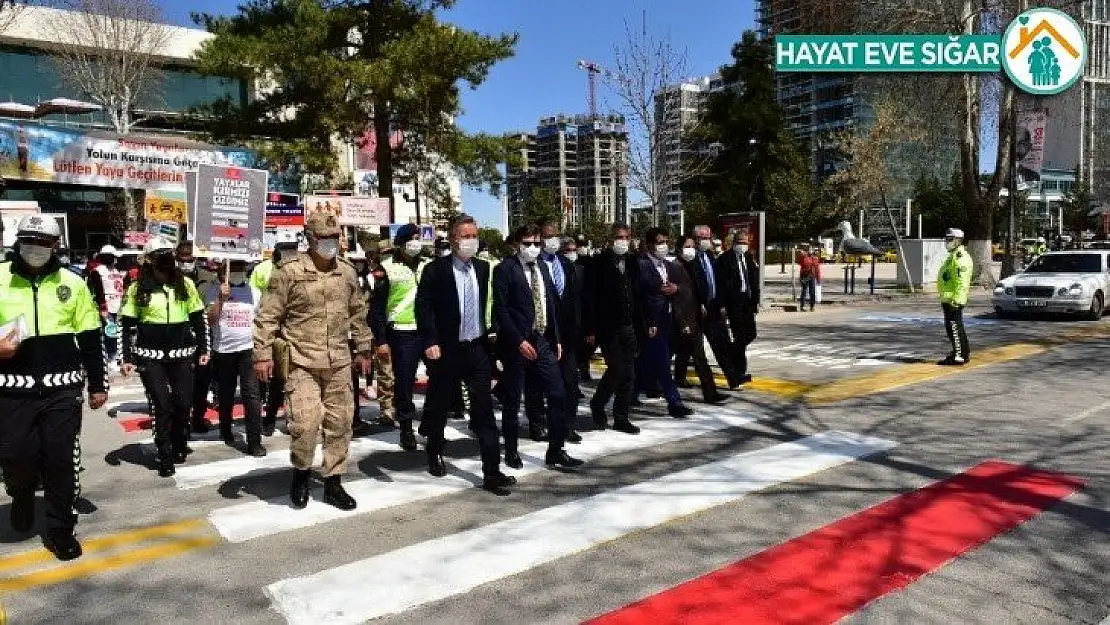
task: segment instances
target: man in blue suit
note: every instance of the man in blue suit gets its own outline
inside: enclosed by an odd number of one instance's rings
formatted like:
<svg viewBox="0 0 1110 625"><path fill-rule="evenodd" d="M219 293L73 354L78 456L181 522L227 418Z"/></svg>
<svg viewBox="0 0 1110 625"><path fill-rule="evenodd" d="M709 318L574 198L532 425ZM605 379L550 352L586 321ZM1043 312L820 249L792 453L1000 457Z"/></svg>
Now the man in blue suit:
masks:
<svg viewBox="0 0 1110 625"><path fill-rule="evenodd" d="M522 468L523 464L518 452L518 416L525 377L529 378L531 388L542 389L547 402L549 441L545 461L548 468L581 466L582 462L569 456L563 448L569 432L565 405L567 398L559 365L563 355L559 336L558 297L547 264L539 260L541 246L540 229L532 224L519 227L512 236L519 249L516 255L507 257L495 269L493 277L493 309L504 368L500 385L502 404L502 432L505 442L505 464L513 468Z"/></svg>
<svg viewBox="0 0 1110 625"><path fill-rule="evenodd" d="M642 302L647 323L647 337L638 365L639 370L643 372L642 387L658 382L667 401L669 414L676 418L686 418L694 412L684 405L670 372L670 335L673 324L672 316L673 312L671 299L677 291L680 280L677 267L666 259L669 252L668 234L663 229L656 227L648 230L645 234L643 252L639 258Z"/></svg>

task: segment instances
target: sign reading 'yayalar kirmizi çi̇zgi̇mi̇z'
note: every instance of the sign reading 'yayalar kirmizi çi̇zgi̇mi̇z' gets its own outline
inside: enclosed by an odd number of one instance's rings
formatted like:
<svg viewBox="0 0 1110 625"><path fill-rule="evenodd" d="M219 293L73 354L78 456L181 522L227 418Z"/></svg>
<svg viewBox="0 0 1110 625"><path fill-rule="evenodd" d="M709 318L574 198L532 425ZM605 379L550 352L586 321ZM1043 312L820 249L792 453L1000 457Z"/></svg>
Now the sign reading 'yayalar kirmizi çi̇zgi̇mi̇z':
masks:
<svg viewBox="0 0 1110 625"><path fill-rule="evenodd" d="M1037 95L1052 95L1066 90L1082 76L1088 53L1083 30L1072 17L1056 9L1037 8L1024 11L1010 24L1002 35L780 35L776 36L776 72L1005 72L1019 89Z"/></svg>

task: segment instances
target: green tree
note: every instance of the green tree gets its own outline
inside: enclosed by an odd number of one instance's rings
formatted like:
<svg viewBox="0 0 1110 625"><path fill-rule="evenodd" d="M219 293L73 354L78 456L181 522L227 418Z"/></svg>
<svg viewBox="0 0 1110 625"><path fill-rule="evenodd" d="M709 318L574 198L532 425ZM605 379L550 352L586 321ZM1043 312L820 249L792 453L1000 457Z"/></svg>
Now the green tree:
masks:
<svg viewBox="0 0 1110 625"><path fill-rule="evenodd" d="M922 228L926 238L941 238L949 228L964 228L967 224L967 215L959 185L958 175L955 175L948 185L943 185L933 177L921 176L915 183L913 191L913 208L921 216Z"/></svg>
<svg viewBox="0 0 1110 625"><path fill-rule="evenodd" d="M602 211L595 206L590 206L587 211L580 230L585 237L589 245L594 248L599 248L604 247L608 239L610 228L612 224L608 221Z"/></svg>
<svg viewBox="0 0 1110 625"><path fill-rule="evenodd" d="M550 219L563 223L564 213L559 197L554 190L544 188L533 188L524 203L523 208L523 224L538 224Z"/></svg>
<svg viewBox="0 0 1110 625"><path fill-rule="evenodd" d="M499 192L502 179L497 164L512 158L507 140L483 134L467 134L452 122L461 111L459 95L462 84L479 87L494 64L513 55L517 34L487 36L439 21L436 12L453 7L455 0L246 0L235 16L194 15L194 19L215 35L197 53L198 68L205 74L240 77L267 86L267 91L244 105L229 98L200 110L212 118L212 133L217 140L242 140L262 136L289 146L290 154L315 167L314 173L330 174L336 167L333 140L361 141L370 125L375 141L379 196L391 198L395 172L405 168L405 156L396 148L395 133L401 132L414 168L422 175L439 176L439 171L421 171L421 154L432 151L456 169L465 183L474 186L489 185L491 192Z"/></svg>
<svg viewBox="0 0 1110 625"><path fill-rule="evenodd" d="M486 227L480 227L478 235L479 240L486 245L490 253L497 257L505 256L506 248L504 237L499 229Z"/></svg>
<svg viewBox="0 0 1110 625"><path fill-rule="evenodd" d="M1062 203L1063 213L1063 223L1065 231L1073 233L1072 245L1077 247L1081 245L1083 232L1096 226L1096 221L1090 214L1094 199L1089 183L1083 176L1082 168L1077 166L1075 170L1076 181L1066 195Z"/></svg>
<svg viewBox="0 0 1110 625"><path fill-rule="evenodd" d="M632 238L635 240L641 240L646 233L648 229L657 226L652 216L652 211L647 209L635 211L632 216L632 220L630 225L632 232Z"/></svg>

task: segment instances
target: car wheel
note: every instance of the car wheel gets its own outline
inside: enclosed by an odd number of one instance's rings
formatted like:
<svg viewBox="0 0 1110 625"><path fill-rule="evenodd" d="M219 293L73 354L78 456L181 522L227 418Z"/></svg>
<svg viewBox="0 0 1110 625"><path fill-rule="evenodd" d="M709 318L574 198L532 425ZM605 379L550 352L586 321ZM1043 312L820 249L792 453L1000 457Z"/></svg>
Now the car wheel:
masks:
<svg viewBox="0 0 1110 625"><path fill-rule="evenodd" d="M1093 295L1091 308L1087 314L1087 319L1093 321L1097 321L1101 319L1105 307L1103 295L1101 292L1097 292Z"/></svg>

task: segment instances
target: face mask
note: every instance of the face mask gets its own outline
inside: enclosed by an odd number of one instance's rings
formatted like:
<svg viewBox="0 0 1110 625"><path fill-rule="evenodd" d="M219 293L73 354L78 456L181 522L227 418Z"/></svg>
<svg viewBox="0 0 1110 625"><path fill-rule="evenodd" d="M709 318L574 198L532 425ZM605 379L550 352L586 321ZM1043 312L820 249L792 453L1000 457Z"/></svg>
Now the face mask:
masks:
<svg viewBox="0 0 1110 625"><path fill-rule="evenodd" d="M338 252L339 246L338 240L332 239L322 239L316 242L316 252L322 257L329 260L335 258Z"/></svg>
<svg viewBox="0 0 1110 625"><path fill-rule="evenodd" d="M658 259L662 260L666 258L669 252L669 246L666 244L657 244L655 247L655 255Z"/></svg>
<svg viewBox="0 0 1110 625"><path fill-rule="evenodd" d="M438 256L443 257L450 256L451 252L450 248L445 248L438 251Z"/></svg>
<svg viewBox="0 0 1110 625"><path fill-rule="evenodd" d="M29 266L36 269L45 266L49 261L53 253L53 248L36 245L30 245L20 244L20 256Z"/></svg>
<svg viewBox="0 0 1110 625"><path fill-rule="evenodd" d="M578 260L578 252L567 252L563 255L569 262L574 263Z"/></svg>
<svg viewBox="0 0 1110 625"><path fill-rule="evenodd" d="M733 249L738 253L741 254L745 254L748 250L748 246L746 245L735 245Z"/></svg>
<svg viewBox="0 0 1110 625"><path fill-rule="evenodd" d="M228 275L228 280L230 284L235 285L240 285L246 282L247 277L245 272L230 272Z"/></svg>
<svg viewBox="0 0 1110 625"><path fill-rule="evenodd" d="M947 250L950 251L954 250L959 244L958 240L954 239L944 241Z"/></svg>
<svg viewBox="0 0 1110 625"><path fill-rule="evenodd" d="M61 264L66 265L70 264L71 260L70 257L66 256L60 256L59 260Z"/></svg>
<svg viewBox="0 0 1110 625"><path fill-rule="evenodd" d="M195 261L190 261L188 262L183 262L179 263L179 267L182 272L188 273L194 271L195 267Z"/></svg>
<svg viewBox="0 0 1110 625"><path fill-rule="evenodd" d="M615 240L613 243L612 249L615 254L619 256L627 254L629 247L629 242L626 240Z"/></svg>
<svg viewBox="0 0 1110 625"><path fill-rule="evenodd" d="M471 258L477 253L479 242L477 239L466 239L458 241L457 250L458 255L461 259L468 260Z"/></svg>
<svg viewBox="0 0 1110 625"><path fill-rule="evenodd" d="M698 242L699 249L704 252L709 252L712 248L712 241L708 239L703 239Z"/></svg>
<svg viewBox="0 0 1110 625"><path fill-rule="evenodd" d="M540 249L538 245L528 245L521 243L519 250L519 255L523 262L528 263L533 262L539 257Z"/></svg>
<svg viewBox="0 0 1110 625"><path fill-rule="evenodd" d="M559 237L551 237L544 240L544 251L549 254L555 254L559 250L560 246L560 241Z"/></svg>
<svg viewBox="0 0 1110 625"><path fill-rule="evenodd" d="M405 254L410 257L414 257L420 253L422 249L422 243L418 240L411 240L406 242L403 249Z"/></svg>
<svg viewBox="0 0 1110 625"><path fill-rule="evenodd" d="M684 247L682 250L682 258L687 261L692 261L696 256L696 249L689 247Z"/></svg>

